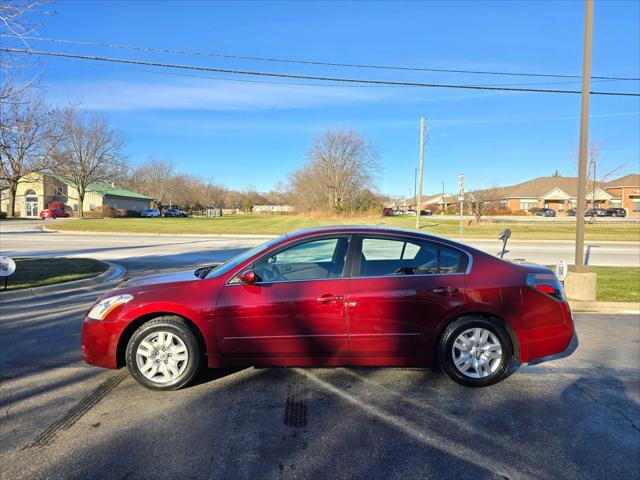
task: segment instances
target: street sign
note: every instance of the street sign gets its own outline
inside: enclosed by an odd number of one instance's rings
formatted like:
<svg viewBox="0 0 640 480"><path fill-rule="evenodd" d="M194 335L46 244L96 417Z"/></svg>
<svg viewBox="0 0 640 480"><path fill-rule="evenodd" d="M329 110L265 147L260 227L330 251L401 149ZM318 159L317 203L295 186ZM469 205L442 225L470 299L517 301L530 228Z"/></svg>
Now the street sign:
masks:
<svg viewBox="0 0 640 480"><path fill-rule="evenodd" d="M464 200L464 174L460 174L458 177L458 188L459 186L458 198L459 202Z"/></svg>
<svg viewBox="0 0 640 480"><path fill-rule="evenodd" d="M0 277L7 277L11 275L15 272L16 265L13 259L9 257L5 256L0 256Z"/></svg>
<svg viewBox="0 0 640 480"><path fill-rule="evenodd" d="M556 277L557 277L559 281L563 282L566 278L567 274L567 266L566 262L562 258L556 265Z"/></svg>

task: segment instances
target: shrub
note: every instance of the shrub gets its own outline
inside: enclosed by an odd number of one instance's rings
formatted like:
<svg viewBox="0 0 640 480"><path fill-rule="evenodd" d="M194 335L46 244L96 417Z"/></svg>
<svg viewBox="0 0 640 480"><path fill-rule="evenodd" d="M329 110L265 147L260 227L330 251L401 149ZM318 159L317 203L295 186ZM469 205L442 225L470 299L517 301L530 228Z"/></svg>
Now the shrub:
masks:
<svg viewBox="0 0 640 480"><path fill-rule="evenodd" d="M7 212L0 211L0 219L6 219L7 217Z"/></svg>
<svg viewBox="0 0 640 480"><path fill-rule="evenodd" d="M109 205L102 205L104 206L99 206L94 209L96 210L90 211L85 211L84 214L86 217L95 218L113 218L116 216L116 212L114 208Z"/></svg>

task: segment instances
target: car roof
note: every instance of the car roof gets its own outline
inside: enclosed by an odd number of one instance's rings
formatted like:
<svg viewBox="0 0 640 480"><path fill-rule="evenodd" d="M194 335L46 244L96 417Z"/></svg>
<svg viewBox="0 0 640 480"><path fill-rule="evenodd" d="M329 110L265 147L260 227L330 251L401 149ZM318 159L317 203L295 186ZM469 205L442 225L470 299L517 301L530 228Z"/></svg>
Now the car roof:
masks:
<svg viewBox="0 0 640 480"><path fill-rule="evenodd" d="M288 238L294 238L303 237L321 234L342 233L386 234L420 237L427 239L441 240L450 243L458 243L449 239L435 235L423 232L401 228L393 227L372 226L351 225L339 226L331 226L317 227L292 231L283 235Z"/></svg>

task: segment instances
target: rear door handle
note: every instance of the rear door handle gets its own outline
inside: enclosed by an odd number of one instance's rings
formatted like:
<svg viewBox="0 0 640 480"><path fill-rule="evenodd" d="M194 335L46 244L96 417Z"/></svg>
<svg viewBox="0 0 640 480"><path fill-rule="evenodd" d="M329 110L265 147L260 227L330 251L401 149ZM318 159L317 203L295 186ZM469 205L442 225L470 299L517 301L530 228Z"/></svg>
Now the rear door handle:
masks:
<svg viewBox="0 0 640 480"><path fill-rule="evenodd" d="M323 295L317 298L318 302L326 304L338 302L343 300L344 298L342 295L326 294Z"/></svg>
<svg viewBox="0 0 640 480"><path fill-rule="evenodd" d="M459 289L456 287L437 287L439 288L434 288L432 291L437 294L444 295L448 295L450 294L459 292Z"/></svg>

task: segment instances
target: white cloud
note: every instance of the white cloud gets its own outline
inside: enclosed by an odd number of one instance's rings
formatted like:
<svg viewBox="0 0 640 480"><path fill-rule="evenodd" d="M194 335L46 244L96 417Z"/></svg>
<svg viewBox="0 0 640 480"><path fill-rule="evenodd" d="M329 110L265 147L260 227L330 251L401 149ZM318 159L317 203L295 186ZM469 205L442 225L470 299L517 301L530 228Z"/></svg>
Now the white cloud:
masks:
<svg viewBox="0 0 640 480"><path fill-rule="evenodd" d="M113 81L57 84L50 89L50 100L56 103L80 103L82 107L89 110L112 111L163 110L190 109L227 111L232 110L255 110L300 108L376 101L381 99L385 93L377 89L319 86L283 85L270 85L239 82L185 80L183 81L146 83L138 81Z"/></svg>

